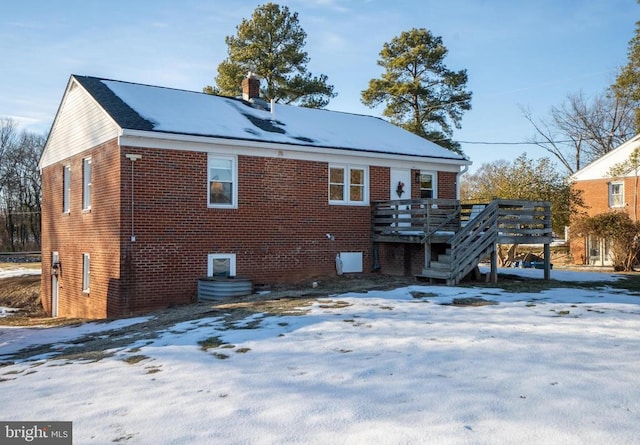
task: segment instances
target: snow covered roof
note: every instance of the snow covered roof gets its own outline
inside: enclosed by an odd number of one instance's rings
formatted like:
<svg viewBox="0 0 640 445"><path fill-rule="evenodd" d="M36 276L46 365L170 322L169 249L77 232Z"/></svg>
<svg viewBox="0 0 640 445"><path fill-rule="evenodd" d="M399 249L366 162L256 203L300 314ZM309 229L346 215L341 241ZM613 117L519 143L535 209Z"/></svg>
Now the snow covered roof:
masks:
<svg viewBox="0 0 640 445"><path fill-rule="evenodd" d="M273 112L254 106L244 100L189 91L83 76L73 75L74 79L82 86L111 117L118 126L123 129L199 136L316 147L342 149L449 160L462 165L471 163L466 158L377 117L278 104L274 106Z"/></svg>
<svg viewBox="0 0 640 445"><path fill-rule="evenodd" d="M614 166L627 160L633 151L640 146L640 133L611 151L576 172L571 176L571 180L575 181L588 180L594 180L606 178L610 169ZM628 174L633 176L633 173Z"/></svg>

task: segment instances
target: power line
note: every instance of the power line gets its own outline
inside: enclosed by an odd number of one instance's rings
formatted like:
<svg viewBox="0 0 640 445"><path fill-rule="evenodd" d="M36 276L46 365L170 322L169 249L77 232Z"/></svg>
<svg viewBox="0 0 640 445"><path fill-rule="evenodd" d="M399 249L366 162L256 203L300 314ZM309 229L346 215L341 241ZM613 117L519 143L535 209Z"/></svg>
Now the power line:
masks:
<svg viewBox="0 0 640 445"><path fill-rule="evenodd" d="M549 145L567 143L575 143L575 140L568 139L568 140L539 141L516 141L512 142L494 141L464 141L458 140L453 142L464 144L481 145L539 145L537 146L545 145ZM582 138L581 141L592 141L600 139L596 137L589 138ZM623 139L627 139L633 135L613 135ZM444 139L431 141L434 142L438 142Z"/></svg>

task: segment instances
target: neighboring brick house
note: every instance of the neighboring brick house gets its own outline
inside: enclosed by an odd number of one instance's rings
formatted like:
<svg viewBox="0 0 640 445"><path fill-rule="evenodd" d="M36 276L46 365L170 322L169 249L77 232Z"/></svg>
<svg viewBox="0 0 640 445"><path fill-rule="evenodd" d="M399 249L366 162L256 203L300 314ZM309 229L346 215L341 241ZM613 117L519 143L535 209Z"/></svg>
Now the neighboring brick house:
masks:
<svg viewBox="0 0 640 445"><path fill-rule="evenodd" d="M256 285L336 275L336 253L355 253L356 269L369 272L372 268L371 201L397 199L398 183L405 184L402 197L456 198L458 175L471 163L463 157L375 117L266 103L256 97L260 82L253 78L245 78L243 98L230 98L180 90L75 75L70 78L40 162L43 194L42 223L42 302L45 310L55 316L97 318L118 317L196 300L198 278L218 273L250 277ZM380 252L381 273L402 273L405 258L391 247Z"/></svg>
<svg viewBox="0 0 640 445"><path fill-rule="evenodd" d="M584 210L589 217L610 211L623 211L629 214L633 220L637 220L640 209L638 207L637 173L632 170L627 175L617 176L612 176L610 169L627 161L632 153L640 147L640 134L639 134L572 175L573 186L575 190L582 191L582 197L586 206ZM611 265L610 253L608 240L590 236L586 237L573 236L569 230L571 255L574 263L601 266L607 266Z"/></svg>

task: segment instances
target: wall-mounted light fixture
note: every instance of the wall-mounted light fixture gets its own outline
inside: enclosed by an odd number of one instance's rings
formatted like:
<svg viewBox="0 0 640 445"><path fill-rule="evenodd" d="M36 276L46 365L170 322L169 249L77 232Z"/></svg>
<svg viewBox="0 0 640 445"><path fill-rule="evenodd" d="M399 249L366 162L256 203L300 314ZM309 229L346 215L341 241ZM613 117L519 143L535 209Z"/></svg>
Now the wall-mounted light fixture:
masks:
<svg viewBox="0 0 640 445"><path fill-rule="evenodd" d="M415 181L416 183L420 183L421 181L421 173L418 171L416 171L415 176Z"/></svg>

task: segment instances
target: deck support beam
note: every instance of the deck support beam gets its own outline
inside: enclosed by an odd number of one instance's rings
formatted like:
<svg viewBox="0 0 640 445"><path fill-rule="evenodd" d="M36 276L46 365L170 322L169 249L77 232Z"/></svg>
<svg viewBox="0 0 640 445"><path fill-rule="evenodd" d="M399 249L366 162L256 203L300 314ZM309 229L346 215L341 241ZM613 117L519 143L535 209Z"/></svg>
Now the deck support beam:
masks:
<svg viewBox="0 0 640 445"><path fill-rule="evenodd" d="M544 280L550 280L551 259L550 244L546 243L544 245Z"/></svg>
<svg viewBox="0 0 640 445"><path fill-rule="evenodd" d="M491 252L490 257L490 269L489 282L494 284L497 283L497 249L495 245Z"/></svg>

